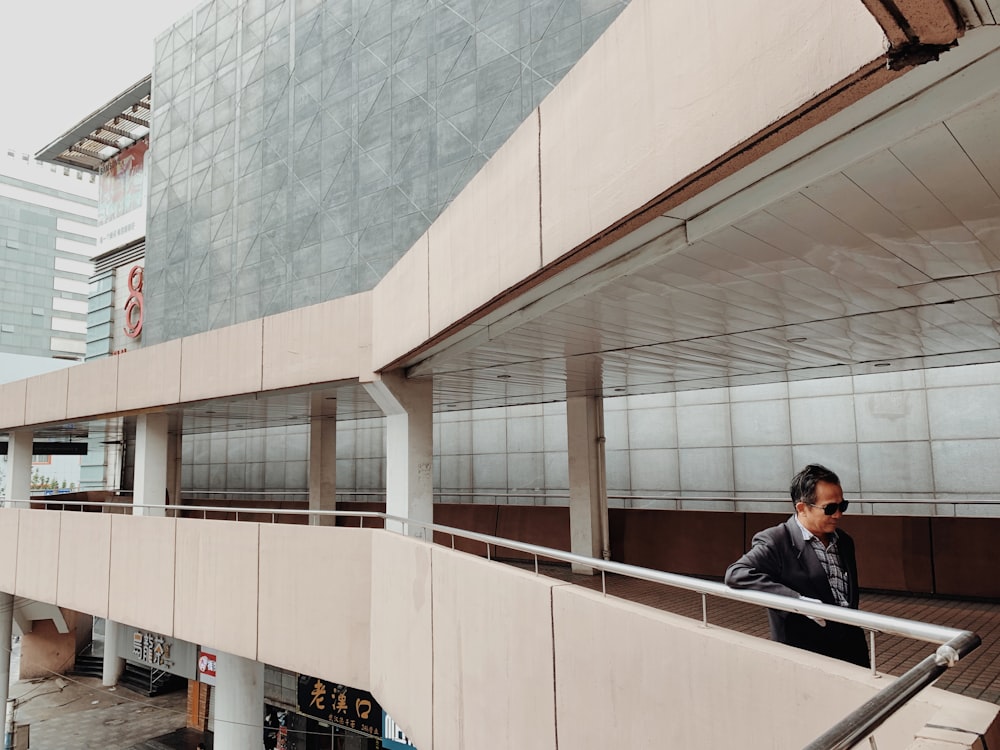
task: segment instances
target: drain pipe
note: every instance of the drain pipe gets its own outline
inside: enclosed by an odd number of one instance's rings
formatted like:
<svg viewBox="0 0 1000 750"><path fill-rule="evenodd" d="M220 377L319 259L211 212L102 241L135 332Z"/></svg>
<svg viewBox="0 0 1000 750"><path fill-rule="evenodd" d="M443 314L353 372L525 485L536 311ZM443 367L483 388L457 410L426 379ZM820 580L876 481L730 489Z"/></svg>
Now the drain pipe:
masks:
<svg viewBox="0 0 1000 750"><path fill-rule="evenodd" d="M596 413L597 428L596 432L597 452L596 468L597 472L597 483L599 494L599 503L601 519L601 558L607 561L611 560L609 524L609 512L606 479L605 449L606 441L604 423L603 397L600 397L600 408Z"/></svg>

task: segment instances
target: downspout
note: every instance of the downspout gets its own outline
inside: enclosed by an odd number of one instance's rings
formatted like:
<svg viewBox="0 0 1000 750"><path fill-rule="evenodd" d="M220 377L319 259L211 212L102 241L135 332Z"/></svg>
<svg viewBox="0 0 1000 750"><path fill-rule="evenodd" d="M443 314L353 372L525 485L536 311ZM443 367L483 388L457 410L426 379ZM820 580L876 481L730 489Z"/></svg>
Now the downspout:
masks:
<svg viewBox="0 0 1000 750"><path fill-rule="evenodd" d="M596 468L597 474L597 485L599 493L599 502L601 525L601 555L603 560L611 560L609 522L609 513L606 480L605 450L606 440L604 429L604 420L603 397L600 410L598 410L596 430L597 454Z"/></svg>

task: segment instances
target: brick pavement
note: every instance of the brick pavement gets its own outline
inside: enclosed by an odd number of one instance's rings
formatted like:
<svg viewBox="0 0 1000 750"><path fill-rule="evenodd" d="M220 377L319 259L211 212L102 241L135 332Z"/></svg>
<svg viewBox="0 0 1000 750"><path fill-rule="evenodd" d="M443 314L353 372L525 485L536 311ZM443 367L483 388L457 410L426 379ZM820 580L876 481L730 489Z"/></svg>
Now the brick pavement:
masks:
<svg viewBox="0 0 1000 750"><path fill-rule="evenodd" d="M201 734L192 732L183 744L169 744L186 723L186 694L183 690L148 699L121 686L113 689L103 687L99 678L54 676L43 680L20 681L12 684L10 694L18 700L15 718L18 724L30 724L30 747L34 750L194 750Z"/></svg>

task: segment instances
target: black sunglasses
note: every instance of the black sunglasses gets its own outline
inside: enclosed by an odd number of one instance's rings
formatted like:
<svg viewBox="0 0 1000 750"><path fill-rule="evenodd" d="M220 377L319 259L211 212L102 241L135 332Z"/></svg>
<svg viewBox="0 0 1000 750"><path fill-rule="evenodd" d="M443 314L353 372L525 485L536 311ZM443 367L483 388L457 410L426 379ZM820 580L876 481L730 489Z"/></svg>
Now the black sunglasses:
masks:
<svg viewBox="0 0 1000 750"><path fill-rule="evenodd" d="M840 503L832 503L820 506L813 503L805 503L808 505L822 509L825 515L830 516L834 515L839 510L843 513L847 511L849 505L849 501L845 500Z"/></svg>

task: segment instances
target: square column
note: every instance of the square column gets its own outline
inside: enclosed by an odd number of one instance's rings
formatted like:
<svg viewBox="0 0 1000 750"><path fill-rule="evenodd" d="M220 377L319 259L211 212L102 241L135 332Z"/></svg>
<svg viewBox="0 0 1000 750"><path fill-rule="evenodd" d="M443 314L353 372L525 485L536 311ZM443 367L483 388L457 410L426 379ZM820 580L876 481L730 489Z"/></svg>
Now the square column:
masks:
<svg viewBox="0 0 1000 750"><path fill-rule="evenodd" d="M314 393L311 399L310 439L309 458L309 511L320 510L331 511L336 509L336 450L337 446L336 423L337 402L335 397L328 392ZM310 525L334 526L337 520L332 516L311 516L309 520Z"/></svg>
<svg viewBox="0 0 1000 750"><path fill-rule="evenodd" d="M13 627L14 596L6 592L0 592L0 647L0 697L0 707L6 708L9 691L11 655L11 642Z"/></svg>
<svg viewBox="0 0 1000 750"><path fill-rule="evenodd" d="M18 429L10 431L8 439L7 469L5 490L6 506L11 507L29 507L32 466L33 440L33 430Z"/></svg>
<svg viewBox="0 0 1000 750"><path fill-rule="evenodd" d="M169 442L168 430L169 424L169 415L162 413L148 413L137 416L135 447L136 445L133 500L133 515L165 515L164 508L145 508L146 504L162 506L166 504L167 490Z"/></svg>
<svg viewBox="0 0 1000 750"><path fill-rule="evenodd" d="M603 424L603 399L599 396L574 396L566 399L567 430L571 549L573 553L601 559L610 559L605 462L605 440ZM592 568L574 565L573 571L586 574L594 572Z"/></svg>
<svg viewBox="0 0 1000 750"><path fill-rule="evenodd" d="M386 493L388 514L429 523L433 522L433 384L430 379L410 380L396 372L380 374L374 382L363 385L386 415ZM423 528L414 527L403 530L404 525L397 522L387 522L385 527L421 538L428 536Z"/></svg>
<svg viewBox="0 0 1000 750"><path fill-rule="evenodd" d="M182 432L178 431L168 433L167 474L167 483L166 487L167 503L171 505L181 505L182 451Z"/></svg>

